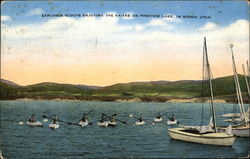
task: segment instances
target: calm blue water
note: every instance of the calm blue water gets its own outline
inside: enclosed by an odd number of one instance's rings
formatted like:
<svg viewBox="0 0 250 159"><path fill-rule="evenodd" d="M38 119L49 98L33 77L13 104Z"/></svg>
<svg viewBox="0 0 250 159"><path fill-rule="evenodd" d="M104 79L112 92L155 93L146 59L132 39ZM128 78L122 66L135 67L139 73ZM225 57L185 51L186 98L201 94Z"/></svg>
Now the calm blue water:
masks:
<svg viewBox="0 0 250 159"><path fill-rule="evenodd" d="M175 113L181 124L199 125L201 121L201 104L197 103L146 103L94 102L62 101L58 102L54 101L1 101L1 150L5 157L13 159L18 159L55 158L59 159L78 158L184 158L213 158L217 157L224 158L231 158L247 156L250 144L248 138L238 138L232 147L224 147L196 144L173 140L171 140L167 132L168 127L165 122L154 125L150 124L139 126L134 126L133 124L125 125L121 123L116 127L109 127L105 128L97 127L95 123L94 125L82 128L77 126L60 123L60 128L56 130L52 130L48 128L49 122L44 122L45 127L30 127L26 125L18 125L18 121L26 121L33 112L36 116L37 120L43 121L42 115L52 115L56 114L61 120L72 122L80 121L82 113L94 109L94 113L90 117L90 122L99 118L103 112L109 114L118 113L117 119L128 121L132 123L136 120L127 116L131 113L135 115L143 114L145 119L152 121L155 114L159 112L167 112L168 116ZM221 114L225 112L233 112L233 105L229 104L216 104L217 108L217 113ZM209 118L209 106L205 105L206 114L204 114L204 123L207 123Z"/></svg>

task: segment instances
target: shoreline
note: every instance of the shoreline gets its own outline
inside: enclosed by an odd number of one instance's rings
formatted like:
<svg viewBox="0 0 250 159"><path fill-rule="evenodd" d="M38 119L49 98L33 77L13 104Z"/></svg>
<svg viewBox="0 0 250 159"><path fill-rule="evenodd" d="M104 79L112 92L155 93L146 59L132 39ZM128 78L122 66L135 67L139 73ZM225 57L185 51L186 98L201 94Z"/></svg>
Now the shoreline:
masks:
<svg viewBox="0 0 250 159"><path fill-rule="evenodd" d="M149 102L166 103L199 103L203 102L208 103L211 101L207 100L203 101L202 99L198 98L190 98L188 99L184 98L180 99L181 98L175 98L164 101L144 101L139 98L125 99L116 99L112 101L107 101L95 99L89 100L71 99L64 99L60 98L50 99L45 99L27 98L18 98L20 99L15 99L10 101L82 101L105 102ZM224 99L216 99L215 98L214 103L234 103L229 101L228 101ZM9 100L7 99L0 99L3 100ZM247 104L246 102L245 104Z"/></svg>

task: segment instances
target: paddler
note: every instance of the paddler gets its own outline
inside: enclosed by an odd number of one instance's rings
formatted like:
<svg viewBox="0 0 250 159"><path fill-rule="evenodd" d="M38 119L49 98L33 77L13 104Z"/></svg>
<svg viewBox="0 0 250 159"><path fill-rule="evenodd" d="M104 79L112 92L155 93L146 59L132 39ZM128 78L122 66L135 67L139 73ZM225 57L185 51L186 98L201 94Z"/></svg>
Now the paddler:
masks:
<svg viewBox="0 0 250 159"><path fill-rule="evenodd" d="M175 115L171 115L173 116L169 119L172 121L175 121L176 119Z"/></svg>
<svg viewBox="0 0 250 159"><path fill-rule="evenodd" d="M32 114L32 115L29 119L28 121L31 122L36 122L36 120L34 116L34 114Z"/></svg>
<svg viewBox="0 0 250 159"><path fill-rule="evenodd" d="M143 121L143 118L141 117L139 117L138 121L141 122Z"/></svg>
<svg viewBox="0 0 250 159"><path fill-rule="evenodd" d="M58 119L59 120L57 116L55 115L52 120L53 125L54 124L57 124Z"/></svg>
<svg viewBox="0 0 250 159"><path fill-rule="evenodd" d="M88 114L84 113L82 118L81 121L83 122L87 122L85 121L89 118L87 118L87 115Z"/></svg>

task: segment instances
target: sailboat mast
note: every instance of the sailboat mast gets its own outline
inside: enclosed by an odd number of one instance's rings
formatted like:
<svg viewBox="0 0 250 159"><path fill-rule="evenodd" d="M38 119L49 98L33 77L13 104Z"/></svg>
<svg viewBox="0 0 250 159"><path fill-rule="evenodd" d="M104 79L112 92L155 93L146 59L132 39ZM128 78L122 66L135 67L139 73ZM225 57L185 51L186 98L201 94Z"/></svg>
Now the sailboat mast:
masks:
<svg viewBox="0 0 250 159"><path fill-rule="evenodd" d="M242 64L243 70L244 75L247 88L248 96L250 99L250 93L249 84L247 78L247 76L245 70L244 64Z"/></svg>
<svg viewBox="0 0 250 159"><path fill-rule="evenodd" d="M204 46L206 59L207 67L209 82L210 92L212 111L213 123L215 132L217 133L217 127L215 115L215 108L214 104L213 100L214 102L213 95L213 91L211 77L211 71L210 67L207 53L206 38L204 38Z"/></svg>
<svg viewBox="0 0 250 159"><path fill-rule="evenodd" d="M245 115L245 111L242 98L241 90L240 88L238 76L236 67L235 62L233 51L233 44L230 44L231 51L232 55L232 59L233 69L235 81L236 87L236 94L238 91L238 96L237 96L240 109L241 109L241 113L243 116L244 123L248 123L247 122Z"/></svg>

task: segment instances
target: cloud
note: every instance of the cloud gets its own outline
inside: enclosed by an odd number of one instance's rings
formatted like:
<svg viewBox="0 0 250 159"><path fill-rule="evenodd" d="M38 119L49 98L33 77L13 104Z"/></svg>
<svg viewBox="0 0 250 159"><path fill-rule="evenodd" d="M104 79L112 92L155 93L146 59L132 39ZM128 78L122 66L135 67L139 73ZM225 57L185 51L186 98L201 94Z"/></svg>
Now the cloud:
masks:
<svg viewBox="0 0 250 159"><path fill-rule="evenodd" d="M181 33L174 29L177 24L164 19L153 19L145 23L120 23L121 18L113 17L102 17L98 18L90 17L75 18L66 17L52 18L42 23L36 24L28 24L13 26L4 26L2 29L2 55L6 66L10 60L26 59L30 66L35 65L40 61L44 61L45 65L60 69L68 67L72 67L78 64L82 66L76 68L89 68L93 65L98 63L102 66L107 65L107 69L112 68L118 68L122 71L133 67L135 76L140 72L139 68L142 66L145 72L149 68L159 68L168 70L177 69L169 75L169 80L188 79L200 79L199 71L201 70L199 66L202 58L202 53L203 37L206 36L211 66L215 77L231 74L231 61L229 53L229 44L233 43L238 62L244 61L247 57L249 50L248 41L249 43L249 22L243 19L235 21L229 25L222 27L210 22L196 30L187 30ZM117 14L110 11L110 14Z"/></svg>
<svg viewBox="0 0 250 159"><path fill-rule="evenodd" d="M217 24L210 22L208 22L198 30L203 31L212 31L217 29L218 28Z"/></svg>
<svg viewBox="0 0 250 159"><path fill-rule="evenodd" d="M1 21L11 21L13 19L9 16L1 16Z"/></svg>
<svg viewBox="0 0 250 159"><path fill-rule="evenodd" d="M33 9L28 13L31 15L39 15L44 13L43 9L39 8L35 8Z"/></svg>

